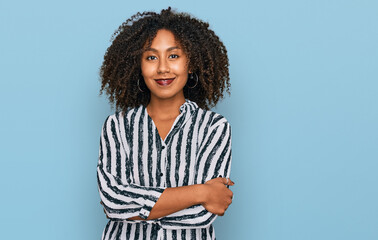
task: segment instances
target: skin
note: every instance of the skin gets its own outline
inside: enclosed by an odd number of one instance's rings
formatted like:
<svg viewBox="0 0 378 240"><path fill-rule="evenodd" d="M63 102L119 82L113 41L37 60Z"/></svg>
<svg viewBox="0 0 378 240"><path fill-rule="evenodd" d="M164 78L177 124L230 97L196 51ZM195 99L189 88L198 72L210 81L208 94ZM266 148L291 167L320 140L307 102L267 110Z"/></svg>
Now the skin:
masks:
<svg viewBox="0 0 378 240"><path fill-rule="evenodd" d="M174 121L179 114L179 108L185 101L183 90L188 78L188 60L186 55L179 44L177 43L173 34L167 30L159 30L150 47L142 55L141 65L142 75L144 78L145 82L151 93L150 102L147 107L147 112L153 120L157 128L162 139L164 140L170 129ZM160 79L174 79L173 82L166 86L159 85L156 81Z"/></svg>
<svg viewBox="0 0 378 240"><path fill-rule="evenodd" d="M157 128L161 138L165 139L176 118L180 114L179 108L185 101L183 90L190 72L188 68L188 58L178 42L176 41L173 33L164 29L160 29L157 33L150 47L143 53L141 63L141 69L145 82L151 93L150 102L147 107L147 111ZM219 177L209 180L204 184L200 184L170 188L166 188L152 209L147 220L160 218L194 205L201 204L210 212L222 216L232 202L233 192L228 189L227 185L231 186L235 183L225 178ZM160 85L155 81L161 79L174 79L171 84L164 86ZM128 220L145 220L137 216Z"/></svg>

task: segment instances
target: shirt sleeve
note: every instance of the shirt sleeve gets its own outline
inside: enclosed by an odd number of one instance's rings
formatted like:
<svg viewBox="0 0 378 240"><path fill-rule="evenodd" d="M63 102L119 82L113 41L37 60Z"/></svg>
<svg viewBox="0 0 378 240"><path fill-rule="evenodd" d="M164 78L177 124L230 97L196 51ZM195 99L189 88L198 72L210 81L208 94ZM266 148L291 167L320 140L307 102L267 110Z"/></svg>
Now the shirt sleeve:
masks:
<svg viewBox="0 0 378 240"><path fill-rule="evenodd" d="M100 139L99 159L97 167L97 173L98 187L101 200L103 203L107 216L112 219L119 219L121 220L136 216L146 219L149 215L151 210L164 190L164 188L156 187L145 187L129 183L122 174L121 167L127 157L126 151L127 147L127 141L122 141L119 129L118 121L114 114L107 118L103 126Z"/></svg>
<svg viewBox="0 0 378 240"><path fill-rule="evenodd" d="M231 128L229 123L225 120L218 123L210 129L199 149L197 156L197 183L204 183L209 180L220 176L225 177L230 177L231 155ZM217 215L207 211L202 205L196 205L161 218L160 220L163 226L168 229L189 228L203 228L208 226L216 219Z"/></svg>

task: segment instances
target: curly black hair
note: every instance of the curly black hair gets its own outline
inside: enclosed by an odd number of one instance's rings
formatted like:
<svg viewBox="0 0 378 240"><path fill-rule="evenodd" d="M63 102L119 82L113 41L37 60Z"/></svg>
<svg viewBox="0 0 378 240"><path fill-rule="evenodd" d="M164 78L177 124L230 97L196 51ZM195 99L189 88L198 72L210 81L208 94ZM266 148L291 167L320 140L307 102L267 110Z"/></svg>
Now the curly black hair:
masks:
<svg viewBox="0 0 378 240"><path fill-rule="evenodd" d="M229 64L226 48L217 35L209 28L209 24L191 16L186 13L177 13L170 8L164 9L160 13L150 12L137 13L123 23L115 32L112 37L112 43L105 53L104 60L100 70L101 82L100 96L105 89L110 103L116 104L116 109L125 111L129 108L142 105L147 106L150 100L150 93L145 84L141 72L141 56L145 48L150 46L158 30L163 29L171 31L183 49L188 58L188 69L198 76L198 84L189 78L187 85L184 88L184 97L197 103L200 108L208 109L216 105L219 100L223 98L223 93L225 89L230 95Z"/></svg>

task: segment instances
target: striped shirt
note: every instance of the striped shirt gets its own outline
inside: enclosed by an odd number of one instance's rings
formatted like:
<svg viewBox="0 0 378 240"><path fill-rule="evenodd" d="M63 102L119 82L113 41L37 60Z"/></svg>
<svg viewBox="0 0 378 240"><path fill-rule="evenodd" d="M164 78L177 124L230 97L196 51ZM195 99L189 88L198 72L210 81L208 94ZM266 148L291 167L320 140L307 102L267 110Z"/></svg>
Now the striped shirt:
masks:
<svg viewBox="0 0 378 240"><path fill-rule="evenodd" d="M106 213L110 219L103 232L102 240L119 239L183 239L216 239L212 223L217 216L209 212L201 205L196 205L161 218L154 220L126 220L131 217L138 216L144 219L148 217L151 210L165 188L175 187L196 184L202 184L211 179L220 176L229 177L231 160L231 132L230 125L224 117L216 113L199 108L196 103L188 100L180 107L180 113L173 124L166 138L162 140L155 125L144 106L130 109L126 112L117 112L107 118L103 126L100 140L99 159L97 169L97 173L99 193Z"/></svg>

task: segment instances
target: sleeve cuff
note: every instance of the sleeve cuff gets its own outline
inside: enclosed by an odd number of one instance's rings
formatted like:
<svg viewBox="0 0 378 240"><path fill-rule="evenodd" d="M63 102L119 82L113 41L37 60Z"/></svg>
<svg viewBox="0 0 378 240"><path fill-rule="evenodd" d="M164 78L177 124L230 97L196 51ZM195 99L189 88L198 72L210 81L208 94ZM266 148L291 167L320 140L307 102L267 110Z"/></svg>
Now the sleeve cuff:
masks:
<svg viewBox="0 0 378 240"><path fill-rule="evenodd" d="M142 207L139 212L139 217L141 217L143 219L147 219L150 214L150 212L158 200L165 189L166 188L159 188L154 190L156 190L156 192L153 198L149 198L144 200L144 203Z"/></svg>

